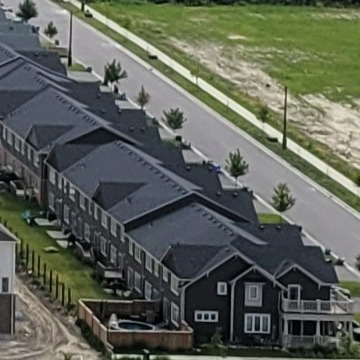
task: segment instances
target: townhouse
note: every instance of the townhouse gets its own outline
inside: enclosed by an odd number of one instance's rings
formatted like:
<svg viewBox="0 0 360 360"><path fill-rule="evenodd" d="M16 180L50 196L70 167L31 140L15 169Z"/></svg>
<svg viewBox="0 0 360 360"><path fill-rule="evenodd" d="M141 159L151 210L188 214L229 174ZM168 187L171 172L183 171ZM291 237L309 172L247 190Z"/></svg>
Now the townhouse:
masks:
<svg viewBox="0 0 360 360"><path fill-rule="evenodd" d="M10 236L6 230L1 228L0 231L0 338L8 338L14 335L15 331L15 302L16 298L15 291L15 254L16 240L11 236Z"/></svg>
<svg viewBox="0 0 360 360"><path fill-rule="evenodd" d="M338 281L332 264L327 263L320 248L303 245L300 228L293 225L264 225L258 223L251 192L247 189L224 189L215 167L205 162L200 164L186 162L181 148L162 143L158 130L142 111L116 106L113 95L102 92L98 84L83 84L67 78L55 57L45 55L43 51L19 54L6 45L0 45L0 162L21 177L32 190L39 203L53 212L64 227L72 232L79 247L91 249L97 266L115 270L137 297L161 300L164 319L170 328L179 329L184 321L194 328L198 341L207 340L219 329L225 341L246 345L278 345L289 347L318 344L326 345L336 340L337 331L341 326L351 332L352 303L335 288Z"/></svg>

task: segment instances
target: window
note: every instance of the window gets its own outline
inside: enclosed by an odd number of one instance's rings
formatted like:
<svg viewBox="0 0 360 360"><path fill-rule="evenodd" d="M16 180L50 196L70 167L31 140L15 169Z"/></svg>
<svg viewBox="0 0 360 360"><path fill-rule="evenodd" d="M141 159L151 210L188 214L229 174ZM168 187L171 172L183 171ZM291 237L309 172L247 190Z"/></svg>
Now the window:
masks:
<svg viewBox="0 0 360 360"><path fill-rule="evenodd" d="M3 129L3 139L5 139L6 141L7 135L7 130L4 126Z"/></svg>
<svg viewBox="0 0 360 360"><path fill-rule="evenodd" d="M106 230L108 227L108 217L104 211L102 211L101 214L101 222L102 228L103 226Z"/></svg>
<svg viewBox="0 0 360 360"><path fill-rule="evenodd" d="M154 288L152 290L152 300L158 300L162 297L160 297L160 292Z"/></svg>
<svg viewBox="0 0 360 360"><path fill-rule="evenodd" d="M39 159L38 154L37 156L34 152L33 163L33 164L35 167L39 167L40 162Z"/></svg>
<svg viewBox="0 0 360 360"><path fill-rule="evenodd" d="M145 282L144 288L145 298L147 300L151 300L152 298L152 287L150 283L146 281Z"/></svg>
<svg viewBox="0 0 360 360"><path fill-rule="evenodd" d="M154 261L154 275L158 277L159 275L159 263L156 261Z"/></svg>
<svg viewBox="0 0 360 360"><path fill-rule="evenodd" d="M9 145L13 145L13 135L9 130L7 133L7 141Z"/></svg>
<svg viewBox="0 0 360 360"><path fill-rule="evenodd" d="M270 329L271 317L269 314L245 314L245 324L244 329L245 333L257 333L261 334L270 333Z"/></svg>
<svg viewBox="0 0 360 360"><path fill-rule="evenodd" d="M141 249L136 245L134 245L135 260L139 262L140 264L141 262Z"/></svg>
<svg viewBox="0 0 360 360"><path fill-rule="evenodd" d="M62 189L62 178L59 174L58 177L58 188L60 191L61 193Z"/></svg>
<svg viewBox="0 0 360 360"><path fill-rule="evenodd" d="M94 205L94 219L97 220L98 220L98 209L99 209L97 205Z"/></svg>
<svg viewBox="0 0 360 360"><path fill-rule="evenodd" d="M169 271L164 267L162 269L163 280L166 282L168 282Z"/></svg>
<svg viewBox="0 0 360 360"><path fill-rule="evenodd" d="M21 147L21 143L20 139L16 136L14 138L14 146L15 150L19 152Z"/></svg>
<svg viewBox="0 0 360 360"><path fill-rule="evenodd" d="M89 215L92 215L92 205L93 207L92 202L89 201L88 206L88 211Z"/></svg>
<svg viewBox="0 0 360 360"><path fill-rule="evenodd" d="M2 280L2 292L4 293L8 293L9 291L9 278L7 277L3 277Z"/></svg>
<svg viewBox="0 0 360 360"><path fill-rule="evenodd" d="M32 151L30 147L31 146L27 146L27 158L30 162L32 159Z"/></svg>
<svg viewBox="0 0 360 360"><path fill-rule="evenodd" d="M176 304L172 302L171 305L171 319L172 323L178 326L179 326L179 308Z"/></svg>
<svg viewBox="0 0 360 360"><path fill-rule="evenodd" d="M107 241L102 235L100 238L100 250L102 254L106 256L107 254Z"/></svg>
<svg viewBox="0 0 360 360"><path fill-rule="evenodd" d="M69 207L66 205L64 205L64 213L63 218L65 223L69 224Z"/></svg>
<svg viewBox="0 0 360 360"><path fill-rule="evenodd" d="M117 225L116 221L112 218L111 217L110 230L112 235L116 236L117 234Z"/></svg>
<svg viewBox="0 0 360 360"><path fill-rule="evenodd" d="M133 269L130 267L129 266L127 273L127 285L130 290L133 290L134 285L133 282L134 282Z"/></svg>
<svg viewBox="0 0 360 360"><path fill-rule="evenodd" d="M68 190L68 183L65 178L64 180L63 178L63 188L64 194L67 194Z"/></svg>
<svg viewBox="0 0 360 360"><path fill-rule="evenodd" d="M49 180L51 184L55 185L56 181L56 174L53 168L49 168Z"/></svg>
<svg viewBox="0 0 360 360"><path fill-rule="evenodd" d="M55 207L55 198L53 193L51 192L49 192L48 199L48 204L50 209L54 211Z"/></svg>
<svg viewBox="0 0 360 360"><path fill-rule="evenodd" d="M142 293L141 286L141 275L137 272L135 270L134 279L134 286L136 290L140 293Z"/></svg>
<svg viewBox="0 0 360 360"><path fill-rule="evenodd" d="M88 241L89 243L90 241L90 228L89 224L85 223L84 226L84 239Z"/></svg>
<svg viewBox="0 0 360 360"><path fill-rule="evenodd" d="M194 321L197 322L218 322L218 311L202 311L196 310L194 313Z"/></svg>
<svg viewBox="0 0 360 360"><path fill-rule="evenodd" d="M227 283L225 282L218 282L217 285L217 295L227 295Z"/></svg>
<svg viewBox="0 0 360 360"><path fill-rule="evenodd" d="M259 307L262 306L262 294L263 284L255 283L245 283L245 306Z"/></svg>
<svg viewBox="0 0 360 360"><path fill-rule="evenodd" d="M84 196L80 193L79 194L79 205L81 209L86 210L86 200Z"/></svg>
<svg viewBox="0 0 360 360"><path fill-rule="evenodd" d="M152 259L147 253L146 255L146 261L145 265L147 270L150 272L152 272Z"/></svg>
<svg viewBox="0 0 360 360"><path fill-rule="evenodd" d="M111 245L110 250L110 261L113 265L117 265L117 248L113 245Z"/></svg>
<svg viewBox="0 0 360 360"><path fill-rule="evenodd" d="M133 255L134 251L134 249L133 251L134 246L133 242L129 239L128 241L130 242L128 242L129 246L129 254L132 255Z"/></svg>
<svg viewBox="0 0 360 360"><path fill-rule="evenodd" d="M26 145L24 141L22 141L21 144L21 154L24 155L25 155L26 151Z"/></svg>
<svg viewBox="0 0 360 360"><path fill-rule="evenodd" d="M69 183L69 198L74 201L75 201L75 188L71 185Z"/></svg>
<svg viewBox="0 0 360 360"><path fill-rule="evenodd" d="M177 295L178 295L178 280L175 276L171 275L171 291Z"/></svg>

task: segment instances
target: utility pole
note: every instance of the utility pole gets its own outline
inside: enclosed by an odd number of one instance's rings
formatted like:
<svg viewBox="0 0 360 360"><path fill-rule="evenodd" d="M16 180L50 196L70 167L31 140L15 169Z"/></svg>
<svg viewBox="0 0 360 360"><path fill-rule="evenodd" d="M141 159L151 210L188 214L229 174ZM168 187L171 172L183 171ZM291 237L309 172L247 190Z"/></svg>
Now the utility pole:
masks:
<svg viewBox="0 0 360 360"><path fill-rule="evenodd" d="M287 149L287 86L285 86L284 104L284 112L283 129L283 134L282 145L282 149L285 150Z"/></svg>
<svg viewBox="0 0 360 360"><path fill-rule="evenodd" d="M72 65L72 26L73 14L74 13L70 12L70 22L69 37L68 54L68 67L71 67Z"/></svg>

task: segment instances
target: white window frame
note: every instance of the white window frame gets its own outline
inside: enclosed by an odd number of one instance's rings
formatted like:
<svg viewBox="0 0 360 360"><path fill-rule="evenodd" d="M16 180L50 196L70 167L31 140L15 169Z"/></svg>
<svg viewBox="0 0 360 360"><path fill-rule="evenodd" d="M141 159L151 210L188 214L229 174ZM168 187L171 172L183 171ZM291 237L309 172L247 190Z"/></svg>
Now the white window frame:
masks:
<svg viewBox="0 0 360 360"><path fill-rule="evenodd" d="M206 310L195 310L194 313L194 321L197 322L202 322L217 323L219 320L219 313L220 312L211 310L212 311Z"/></svg>
<svg viewBox="0 0 360 360"><path fill-rule="evenodd" d="M115 219L111 218L110 219L110 230L112 235L115 236L117 235L117 223Z"/></svg>
<svg viewBox="0 0 360 360"><path fill-rule="evenodd" d="M248 290L248 297L250 301L258 301L259 299L259 291L260 286L258 285L249 285ZM255 291L255 295L254 297L252 293L253 289Z"/></svg>
<svg viewBox="0 0 360 360"><path fill-rule="evenodd" d="M154 262L154 268L153 272L156 277L159 277L159 264L155 259Z"/></svg>
<svg viewBox="0 0 360 360"><path fill-rule="evenodd" d="M178 290L179 284L179 280L175 276L171 274L171 280L170 278L171 286L171 290L174 294L178 295L179 294Z"/></svg>
<svg viewBox="0 0 360 360"><path fill-rule="evenodd" d="M73 201L75 201L75 195L76 191L74 187L69 183L69 198Z"/></svg>
<svg viewBox="0 0 360 360"><path fill-rule="evenodd" d="M93 204L89 199L88 206L88 213L91 217L92 213L92 208Z"/></svg>
<svg viewBox="0 0 360 360"><path fill-rule="evenodd" d="M227 294L228 288L228 286L226 282L217 282L217 295L224 296L228 295Z"/></svg>
<svg viewBox="0 0 360 360"><path fill-rule="evenodd" d="M70 220L69 218L70 214L70 210L69 206L65 204L64 206L63 213L63 218L65 223L68 224L69 224Z"/></svg>
<svg viewBox="0 0 360 360"><path fill-rule="evenodd" d="M79 192L79 205L81 209L86 211L86 199L84 195Z"/></svg>
<svg viewBox="0 0 360 360"><path fill-rule="evenodd" d="M20 152L21 148L21 142L20 138L15 135L14 138L14 147L17 152Z"/></svg>
<svg viewBox="0 0 360 360"><path fill-rule="evenodd" d="M56 183L56 173L54 169L50 167L49 168L49 180L51 184L55 185Z"/></svg>
<svg viewBox="0 0 360 360"><path fill-rule="evenodd" d="M28 144L27 149L27 157L28 161L31 161L32 157L32 150L30 146Z"/></svg>
<svg viewBox="0 0 360 360"><path fill-rule="evenodd" d="M84 239L89 242L90 242L90 238L91 234L90 225L88 223L84 223Z"/></svg>
<svg viewBox="0 0 360 360"><path fill-rule="evenodd" d="M179 320L180 315L179 312L179 308L175 303L171 302L171 308L170 313L171 321L174 325L179 326Z"/></svg>
<svg viewBox="0 0 360 360"><path fill-rule="evenodd" d="M252 307L260 307L262 306L263 298L263 289L264 283L256 283L246 282L245 285L245 306Z"/></svg>
<svg viewBox="0 0 360 360"><path fill-rule="evenodd" d="M245 313L244 322L244 332L250 334L270 334L271 332L271 315L269 314L253 313ZM256 330L256 326L255 322L258 317L259 319L259 330ZM264 319L266 319L268 327L268 328L264 330Z"/></svg>
<svg viewBox="0 0 360 360"><path fill-rule="evenodd" d="M106 229L108 229L108 215L104 212L106 211L102 211L101 209L101 226Z"/></svg>
<svg viewBox="0 0 360 360"><path fill-rule="evenodd" d="M162 270L162 277L164 282L168 282L169 274L170 274L169 270L165 267L163 265Z"/></svg>
<svg viewBox="0 0 360 360"><path fill-rule="evenodd" d="M136 271L134 273L134 289L138 291L141 295L142 294L141 285L141 274Z"/></svg>
<svg viewBox="0 0 360 360"><path fill-rule="evenodd" d="M53 193L51 192L49 192L48 197L48 203L49 209L53 210L54 212L55 208L55 197Z"/></svg>
<svg viewBox="0 0 360 360"><path fill-rule="evenodd" d="M132 268L130 267L128 267L127 272L127 287L131 290L135 289L134 288L134 272Z"/></svg>
<svg viewBox="0 0 360 360"><path fill-rule="evenodd" d="M134 254L134 244L132 240L128 239L128 245L129 249L128 250L130 255L133 256Z"/></svg>
<svg viewBox="0 0 360 360"><path fill-rule="evenodd" d="M100 237L100 252L105 256L107 256L107 239L105 237L101 236Z"/></svg>
<svg viewBox="0 0 360 360"><path fill-rule="evenodd" d="M24 155L26 154L26 146L25 141L21 141L21 154Z"/></svg>
<svg viewBox="0 0 360 360"><path fill-rule="evenodd" d="M135 243L134 246L134 254L135 260L139 263L143 262L141 260L141 255L142 251L141 251L140 247L138 247Z"/></svg>
<svg viewBox="0 0 360 360"><path fill-rule="evenodd" d="M94 213L93 213L95 221L96 220L98 220L98 214L99 208L95 203L94 206Z"/></svg>
<svg viewBox="0 0 360 360"><path fill-rule="evenodd" d="M148 254L146 252L145 266L148 271L152 273L152 265L153 261L152 257Z"/></svg>
<svg viewBox="0 0 360 360"><path fill-rule="evenodd" d="M7 140L8 144L12 146L13 144L13 136L12 132L8 130L7 133Z"/></svg>
<svg viewBox="0 0 360 360"><path fill-rule="evenodd" d="M144 288L144 296L146 300L151 300L152 298L152 288L151 284L147 281L145 279Z"/></svg>
<svg viewBox="0 0 360 360"><path fill-rule="evenodd" d="M37 168L38 168L40 164L40 160L38 155L34 152L33 161L33 165Z"/></svg>
<svg viewBox="0 0 360 360"><path fill-rule="evenodd" d="M116 266L117 264L117 254L118 250L117 250L116 246L112 245L110 247L110 262L114 265Z"/></svg>
<svg viewBox="0 0 360 360"><path fill-rule="evenodd" d="M3 132L2 130L3 138L5 141L7 138L7 131L6 127L3 126Z"/></svg>

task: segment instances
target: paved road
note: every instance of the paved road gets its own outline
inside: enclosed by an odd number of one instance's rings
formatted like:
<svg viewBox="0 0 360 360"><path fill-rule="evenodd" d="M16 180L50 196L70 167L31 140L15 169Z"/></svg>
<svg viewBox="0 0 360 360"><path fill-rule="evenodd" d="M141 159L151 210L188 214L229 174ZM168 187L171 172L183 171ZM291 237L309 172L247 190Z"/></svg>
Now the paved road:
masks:
<svg viewBox="0 0 360 360"><path fill-rule="evenodd" d="M208 157L222 164L230 151L239 148L250 165L250 172L241 179L265 200L270 200L273 187L279 182L288 182L297 200L295 207L288 212L288 217L292 220L303 226L306 232L352 264L356 255L360 252L360 243L358 239L360 232L360 219L331 198L327 193L320 190L315 184L269 153L247 136L209 109L171 83L147 66L141 65L120 46L92 28L78 20L74 18L73 35L73 54L83 62L92 66L95 72L103 74L104 64L114 58L119 59L130 76L120 84L122 88L130 98L135 98L142 84L150 94L152 99L147 109L157 117L161 116L163 110L172 107L180 107L189 119L181 133ZM47 0L36 0L39 12L39 16L32 22L43 28L52 19L59 30L58 38L63 46L68 44L69 13ZM15 7L18 0L4 0L6 5Z"/></svg>

